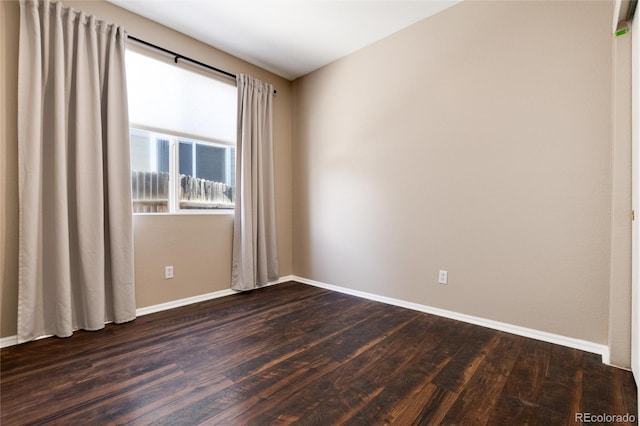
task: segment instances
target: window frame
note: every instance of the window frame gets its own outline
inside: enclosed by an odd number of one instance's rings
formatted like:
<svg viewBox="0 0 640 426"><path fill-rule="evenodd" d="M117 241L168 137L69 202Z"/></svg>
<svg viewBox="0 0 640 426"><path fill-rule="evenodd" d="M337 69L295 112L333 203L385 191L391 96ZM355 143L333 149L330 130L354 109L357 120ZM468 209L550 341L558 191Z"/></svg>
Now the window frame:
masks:
<svg viewBox="0 0 640 426"><path fill-rule="evenodd" d="M160 138L169 140L169 190L167 206L168 212L133 212L133 199L132 202L132 215L198 215L231 215L235 214L235 200L233 207L225 208L213 208L209 209L199 208L188 209L180 208L179 192L180 182L179 163L180 165L179 148L180 142L190 142L194 144L201 144L215 147L236 148L236 144L230 142L217 140L200 136L186 134L181 132L169 131L148 126L130 123L129 131L134 130L142 131L151 133L156 140Z"/></svg>

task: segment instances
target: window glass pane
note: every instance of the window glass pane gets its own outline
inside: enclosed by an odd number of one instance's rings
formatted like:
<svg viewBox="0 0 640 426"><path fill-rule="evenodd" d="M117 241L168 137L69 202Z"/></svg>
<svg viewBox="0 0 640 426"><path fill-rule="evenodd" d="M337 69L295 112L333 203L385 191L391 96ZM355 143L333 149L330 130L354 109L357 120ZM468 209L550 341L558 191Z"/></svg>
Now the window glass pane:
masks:
<svg viewBox="0 0 640 426"><path fill-rule="evenodd" d="M131 145L132 189L133 209L134 213L168 212L169 186L169 141L155 137L149 132L131 129L130 134Z"/></svg>
<svg viewBox="0 0 640 426"><path fill-rule="evenodd" d="M233 188L235 189L236 184L235 183L236 175L235 177L236 171L236 157L235 155L236 151L235 147L229 147L228 151L229 157L229 185Z"/></svg>
<svg viewBox="0 0 640 426"><path fill-rule="evenodd" d="M179 147L179 173L193 176L193 143L189 142L180 142Z"/></svg>
<svg viewBox="0 0 640 426"><path fill-rule="evenodd" d="M196 175L197 177L213 181L226 183L226 148L211 146L200 144L196 144Z"/></svg>
<svg viewBox="0 0 640 426"><path fill-rule="evenodd" d="M156 148L157 156L157 170L160 172L169 172L169 139L157 139L157 150Z"/></svg>
<svg viewBox="0 0 640 426"><path fill-rule="evenodd" d="M230 180L230 172L235 169L235 165L231 165L229 152L236 148L201 142L181 141L179 145L180 167L179 209L210 209L233 208L234 198L234 189L232 183L235 179Z"/></svg>

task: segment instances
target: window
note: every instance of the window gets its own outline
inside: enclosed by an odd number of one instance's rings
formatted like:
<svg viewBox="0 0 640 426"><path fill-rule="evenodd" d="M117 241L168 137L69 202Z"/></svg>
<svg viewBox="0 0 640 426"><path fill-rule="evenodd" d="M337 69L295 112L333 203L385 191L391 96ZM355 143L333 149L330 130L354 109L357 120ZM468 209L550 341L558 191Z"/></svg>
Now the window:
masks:
<svg viewBox="0 0 640 426"><path fill-rule="evenodd" d="M169 212L169 183L170 179L169 152L169 138L132 128L130 132L133 209L134 213Z"/></svg>
<svg viewBox="0 0 640 426"><path fill-rule="evenodd" d="M235 197L235 151L237 95L235 86L168 63L139 54L129 50L127 54L127 76L129 103L133 209L134 213L172 213L200 211L205 212L233 210Z"/></svg>
<svg viewBox="0 0 640 426"><path fill-rule="evenodd" d="M131 148L133 211L137 213L154 213L177 212L184 210L232 209L234 205L235 171L235 147L217 144L132 128L130 132ZM170 179L175 175L178 179ZM171 173L177 169L177 174Z"/></svg>

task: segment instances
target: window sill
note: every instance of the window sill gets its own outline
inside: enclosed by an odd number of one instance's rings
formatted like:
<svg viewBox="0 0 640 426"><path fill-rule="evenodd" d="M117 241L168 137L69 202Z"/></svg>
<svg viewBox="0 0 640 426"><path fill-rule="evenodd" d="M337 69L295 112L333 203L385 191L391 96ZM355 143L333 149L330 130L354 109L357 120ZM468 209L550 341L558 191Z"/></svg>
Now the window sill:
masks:
<svg viewBox="0 0 640 426"><path fill-rule="evenodd" d="M145 212L133 213L134 216L180 216L203 215L210 215L214 216L219 215L232 215L236 212L232 209L220 209L218 210L205 211L201 210L186 210L178 212L168 213L170 212Z"/></svg>

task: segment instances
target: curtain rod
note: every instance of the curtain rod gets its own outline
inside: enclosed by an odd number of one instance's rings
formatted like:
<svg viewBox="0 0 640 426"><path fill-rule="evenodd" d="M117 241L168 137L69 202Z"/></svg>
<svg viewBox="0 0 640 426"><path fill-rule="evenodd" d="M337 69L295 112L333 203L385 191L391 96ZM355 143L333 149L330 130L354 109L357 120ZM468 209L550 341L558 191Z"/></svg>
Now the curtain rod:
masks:
<svg viewBox="0 0 640 426"><path fill-rule="evenodd" d="M179 59L181 59L192 63L212 71L230 78L236 79L236 74L231 73L227 71L217 68L194 59L185 56L170 50L127 34L127 38L136 42L160 51L161 51L174 57L174 61L177 65ZM274 89L274 93L278 92Z"/></svg>

